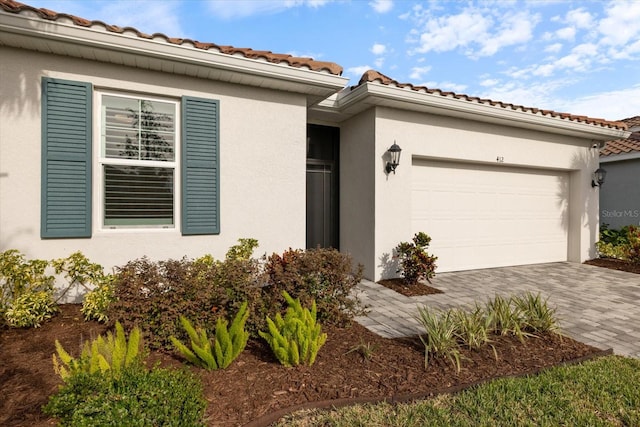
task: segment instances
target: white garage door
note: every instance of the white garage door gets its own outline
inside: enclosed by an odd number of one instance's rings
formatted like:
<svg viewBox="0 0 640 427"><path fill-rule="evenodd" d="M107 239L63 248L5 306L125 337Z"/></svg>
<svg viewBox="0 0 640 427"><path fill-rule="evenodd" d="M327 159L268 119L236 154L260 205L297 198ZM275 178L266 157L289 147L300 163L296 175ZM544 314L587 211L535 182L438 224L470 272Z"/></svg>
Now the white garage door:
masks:
<svg viewBox="0 0 640 427"><path fill-rule="evenodd" d="M429 252L439 257L437 272L561 261L567 261L568 238L568 215L569 177L565 172L421 160L414 159L412 170L412 233L423 231L433 237Z"/></svg>

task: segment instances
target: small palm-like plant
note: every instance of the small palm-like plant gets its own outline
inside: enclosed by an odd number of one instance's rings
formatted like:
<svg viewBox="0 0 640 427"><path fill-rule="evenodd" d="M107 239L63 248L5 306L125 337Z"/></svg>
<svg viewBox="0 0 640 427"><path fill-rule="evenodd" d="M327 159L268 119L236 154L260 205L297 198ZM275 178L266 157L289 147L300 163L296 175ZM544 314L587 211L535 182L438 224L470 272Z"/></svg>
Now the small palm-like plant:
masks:
<svg viewBox="0 0 640 427"><path fill-rule="evenodd" d="M455 333L456 331L456 325L452 311L442 312L438 310L433 310L426 307L418 308L418 320L422 325L426 334L419 336L425 348L425 368L428 367L429 355L447 357L458 371L460 371L461 354Z"/></svg>
<svg viewBox="0 0 640 427"><path fill-rule="evenodd" d="M190 321L184 316L180 316L180 321L191 341L191 348L172 336L171 340L177 350L186 360L195 365L210 370L225 369L236 359L246 346L249 336L245 329L245 324L248 317L247 302L244 302L234 318L229 329L227 321L221 318L217 320L214 338L210 340L205 329L199 328L194 328Z"/></svg>

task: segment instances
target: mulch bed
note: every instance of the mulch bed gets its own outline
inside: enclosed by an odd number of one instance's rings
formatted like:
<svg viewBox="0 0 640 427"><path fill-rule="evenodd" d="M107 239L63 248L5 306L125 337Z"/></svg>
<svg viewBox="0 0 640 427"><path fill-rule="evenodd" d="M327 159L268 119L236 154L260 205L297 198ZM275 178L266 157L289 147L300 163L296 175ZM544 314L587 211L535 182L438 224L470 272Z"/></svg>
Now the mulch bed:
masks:
<svg viewBox="0 0 640 427"><path fill-rule="evenodd" d="M461 373L457 373L448 360L431 360L428 369L424 368L423 345L416 339L385 339L370 332L357 323L348 328L325 328L329 338L312 367L287 368L280 366L262 341L250 341L248 347L227 370L212 372L191 368L202 377L208 405L207 415L209 425L222 426L243 425L282 409L307 403L337 399L396 399L403 396L428 395L491 378L535 372L543 368L601 352L596 349L565 337L545 335L527 340L524 344L511 337L493 337L493 343L498 355L497 361L490 347L480 351L464 351ZM42 414L40 408L62 383L53 371L51 359L55 339L59 339L65 348L77 355L82 342L105 332L105 327L95 322L83 322L78 305L62 305L60 314L40 328L27 330L15 329L0 329L0 426L50 426L56 423ZM179 359L152 351L148 366L159 360L163 366L180 366ZM357 348L362 345L374 349L371 358L367 359Z"/></svg>
<svg viewBox="0 0 640 427"><path fill-rule="evenodd" d="M597 266L612 269L629 272L633 273L640 274L640 263L632 263L632 262L615 259L607 258L597 258L595 259L586 261L585 264Z"/></svg>
<svg viewBox="0 0 640 427"><path fill-rule="evenodd" d="M407 285L402 278L394 278L392 279L384 279L377 282L379 284L389 289L391 289L403 295L408 297L429 295L442 293L444 292L423 282L419 282L414 285Z"/></svg>

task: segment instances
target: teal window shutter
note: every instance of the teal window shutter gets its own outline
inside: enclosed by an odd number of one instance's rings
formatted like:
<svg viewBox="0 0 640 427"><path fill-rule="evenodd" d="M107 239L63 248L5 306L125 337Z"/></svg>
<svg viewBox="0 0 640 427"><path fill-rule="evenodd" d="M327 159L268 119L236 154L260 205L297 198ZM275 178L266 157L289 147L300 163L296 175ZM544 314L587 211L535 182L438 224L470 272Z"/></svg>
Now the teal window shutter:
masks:
<svg viewBox="0 0 640 427"><path fill-rule="evenodd" d="M88 83L46 78L42 78L42 114L41 203L41 238L82 238L91 237L91 223L92 127L92 86Z"/></svg>
<svg viewBox="0 0 640 427"><path fill-rule="evenodd" d="M183 235L211 234L220 234L219 183L219 101L215 100L189 97L182 97L182 154L181 158L182 198L182 217L181 222Z"/></svg>

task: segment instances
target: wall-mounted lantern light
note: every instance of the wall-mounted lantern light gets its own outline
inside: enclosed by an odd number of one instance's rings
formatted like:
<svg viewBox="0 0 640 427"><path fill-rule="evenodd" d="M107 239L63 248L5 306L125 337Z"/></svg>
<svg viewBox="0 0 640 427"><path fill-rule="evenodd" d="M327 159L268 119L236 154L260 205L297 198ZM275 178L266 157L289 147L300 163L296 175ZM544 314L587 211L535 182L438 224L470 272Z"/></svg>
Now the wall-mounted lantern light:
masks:
<svg viewBox="0 0 640 427"><path fill-rule="evenodd" d="M387 162L386 167L386 173L388 174L392 172L395 174L396 169L399 164L400 159L401 149L394 140L394 144L387 150L390 154L390 161Z"/></svg>
<svg viewBox="0 0 640 427"><path fill-rule="evenodd" d="M592 187L599 187L603 185L605 181L606 174L606 170L602 169L603 168L599 168L593 173L592 182Z"/></svg>

